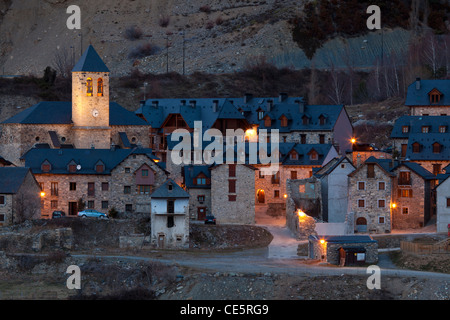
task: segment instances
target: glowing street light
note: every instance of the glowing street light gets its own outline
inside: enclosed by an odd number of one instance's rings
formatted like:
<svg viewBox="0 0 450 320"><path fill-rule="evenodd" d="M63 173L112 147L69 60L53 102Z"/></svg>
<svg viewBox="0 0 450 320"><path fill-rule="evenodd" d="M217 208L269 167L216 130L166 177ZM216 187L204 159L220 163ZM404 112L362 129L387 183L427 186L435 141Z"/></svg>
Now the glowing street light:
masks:
<svg viewBox="0 0 450 320"><path fill-rule="evenodd" d="M357 141L356 138L352 138L351 141L352 144L356 144Z"/></svg>
<svg viewBox="0 0 450 320"><path fill-rule="evenodd" d="M307 216L306 215L301 209L298 209L297 213L299 218L303 218Z"/></svg>
<svg viewBox="0 0 450 320"><path fill-rule="evenodd" d="M41 198L45 197L46 195L46 193L45 192L41 192L40 194Z"/></svg>

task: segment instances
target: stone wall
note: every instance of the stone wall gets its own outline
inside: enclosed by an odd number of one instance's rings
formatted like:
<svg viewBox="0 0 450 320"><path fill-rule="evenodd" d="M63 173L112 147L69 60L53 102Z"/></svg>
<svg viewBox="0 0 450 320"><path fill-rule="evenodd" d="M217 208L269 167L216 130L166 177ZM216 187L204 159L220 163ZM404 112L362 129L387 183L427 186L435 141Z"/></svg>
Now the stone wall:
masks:
<svg viewBox="0 0 450 320"><path fill-rule="evenodd" d="M42 251L59 249L66 250L71 250L74 242L72 228L59 228L61 229L46 230L36 233L28 233L10 232L0 233L0 251L28 253L33 252L40 252Z"/></svg>
<svg viewBox="0 0 450 320"><path fill-rule="evenodd" d="M429 190L425 190L425 181L418 175L403 165L394 171L397 177L394 181L393 197L395 198L396 208L392 210L392 229L399 229L420 228L424 226L425 210L430 210L430 203L426 204L425 205L426 193L431 191ZM399 172L404 171L410 172L411 185L407 186L399 186ZM402 189L405 189L412 193L412 197L400 197L400 193ZM404 208L407 208L407 213L404 212ZM428 197L427 201L431 201Z"/></svg>
<svg viewBox="0 0 450 320"><path fill-rule="evenodd" d="M357 229L356 221L360 218L365 220L367 224L367 232L374 233L383 233L391 231L391 207L392 197L391 193L392 187L392 178L382 169L377 165L375 165L375 174L374 178L367 178L367 163L355 170L349 178L349 212L353 213L355 228ZM359 182L365 182L364 190L358 190ZM379 182L384 182L385 186L384 190L379 190ZM359 207L359 200L364 200L364 207ZM384 207L379 207L379 200L384 200Z"/></svg>
<svg viewBox="0 0 450 320"><path fill-rule="evenodd" d="M225 164L214 167L211 171L211 203L212 211L216 218L219 224L231 223L240 224L255 224L255 198L254 194L255 186L255 169L246 165L236 165L236 177L229 177L229 166ZM236 180L236 193L229 194L229 180ZM236 196L236 201L230 201L229 196Z"/></svg>
<svg viewBox="0 0 450 320"><path fill-rule="evenodd" d="M327 243L326 246L327 258L327 262L331 264L338 265L340 264L339 251L340 247L351 248L365 248L365 264L376 264L378 261L378 242L373 242L367 243L363 242L361 243Z"/></svg>
<svg viewBox="0 0 450 320"><path fill-rule="evenodd" d="M313 177L308 179L294 180L287 180L286 185L287 192L286 211L286 226L299 238L303 238L315 233L315 226L310 219L313 215L316 219L321 219L322 215L321 194L321 182L317 178ZM300 227L300 220L297 211L300 208L309 218L304 220L306 221Z"/></svg>
<svg viewBox="0 0 450 320"><path fill-rule="evenodd" d="M198 220L198 208L206 208L206 214L215 214L212 212L211 203L211 189L195 188L190 188L189 191L190 196L189 205L189 216L191 220ZM205 196L205 201L200 202L199 200L198 202L198 196L200 195Z"/></svg>

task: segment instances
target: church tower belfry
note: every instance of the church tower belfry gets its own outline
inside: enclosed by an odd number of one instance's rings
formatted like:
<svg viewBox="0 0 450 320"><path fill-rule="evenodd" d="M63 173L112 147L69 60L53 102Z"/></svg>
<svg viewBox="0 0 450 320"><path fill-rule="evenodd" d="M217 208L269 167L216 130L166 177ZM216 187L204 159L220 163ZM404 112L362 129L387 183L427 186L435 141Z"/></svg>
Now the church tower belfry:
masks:
<svg viewBox="0 0 450 320"><path fill-rule="evenodd" d="M109 91L109 78L110 72L94 48L90 45L81 58L72 70L72 117L75 147L79 149L88 149L92 148L99 149L106 149L110 148L111 138L110 117L109 106L110 108Z"/></svg>

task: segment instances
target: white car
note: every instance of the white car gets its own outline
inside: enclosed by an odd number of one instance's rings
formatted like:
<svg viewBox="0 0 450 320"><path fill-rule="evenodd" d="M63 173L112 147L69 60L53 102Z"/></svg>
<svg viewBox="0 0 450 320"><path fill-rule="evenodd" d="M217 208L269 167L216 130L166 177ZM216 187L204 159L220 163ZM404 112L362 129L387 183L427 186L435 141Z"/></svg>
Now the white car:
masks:
<svg viewBox="0 0 450 320"><path fill-rule="evenodd" d="M78 213L78 217L86 218L89 217L97 218L102 219L107 219L108 217L107 215L101 212L91 209L86 209L86 210L79 212Z"/></svg>

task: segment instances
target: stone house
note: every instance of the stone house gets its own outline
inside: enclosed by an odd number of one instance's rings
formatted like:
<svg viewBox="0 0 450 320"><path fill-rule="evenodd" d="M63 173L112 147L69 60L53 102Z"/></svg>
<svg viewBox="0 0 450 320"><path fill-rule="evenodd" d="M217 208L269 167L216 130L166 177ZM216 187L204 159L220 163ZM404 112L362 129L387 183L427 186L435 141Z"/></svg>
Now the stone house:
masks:
<svg viewBox="0 0 450 320"><path fill-rule="evenodd" d="M410 108L410 116L445 116L450 115L450 80L424 80L417 78L415 82L408 87L405 105Z"/></svg>
<svg viewBox="0 0 450 320"><path fill-rule="evenodd" d="M157 247L162 249L169 248L184 248L189 247L189 194L173 181L169 179L152 193L151 198L151 243Z"/></svg>
<svg viewBox="0 0 450 320"><path fill-rule="evenodd" d="M286 225L291 232L298 238L306 237L315 233L315 221L321 220L323 214L321 183L319 179L313 176L309 179L287 180L286 185L287 190L286 207Z"/></svg>
<svg viewBox="0 0 450 320"><path fill-rule="evenodd" d="M348 175L354 171L355 167L347 157L342 157L338 158L335 158L322 167L319 171L315 172L315 176L321 180L321 194L323 210L323 215L322 217L323 221L331 223L342 223L346 221L348 209L348 193L349 183Z"/></svg>
<svg viewBox="0 0 450 320"><path fill-rule="evenodd" d="M313 235L308 238L309 244L309 259L321 260L334 265L341 265L340 257L343 257L345 262L343 266L362 265L367 264L376 264L378 261L378 242L369 236L354 235L338 236L319 236Z"/></svg>
<svg viewBox="0 0 450 320"><path fill-rule="evenodd" d="M392 208L391 217L392 229L422 228L429 221L434 210L433 205L433 196L432 192L435 185L436 177L423 167L416 163L404 161L400 163L390 170L395 176L393 187L393 200L396 208Z"/></svg>
<svg viewBox="0 0 450 320"><path fill-rule="evenodd" d="M224 224L255 224L255 199L254 195L255 185L255 168L249 165L243 164L224 164L211 166L211 213L216 217L217 223Z"/></svg>
<svg viewBox="0 0 450 320"><path fill-rule="evenodd" d="M448 227L450 224L450 179L447 177L450 177L450 174L442 175L442 179L436 188L436 213L437 219L436 223L437 227L437 233L444 232L448 232Z"/></svg>
<svg viewBox="0 0 450 320"><path fill-rule="evenodd" d="M141 119L134 113L125 109L118 104L110 101L109 88L109 70L93 47L89 46L72 71L72 101L68 102L43 101L25 110L1 123L2 131L0 138L0 154L8 155L8 160L20 166L20 157L31 148L38 147L57 149L77 148L82 149L109 149L111 145L129 149L139 146L146 147L150 146L149 127L147 122Z"/></svg>
<svg viewBox="0 0 450 320"><path fill-rule="evenodd" d="M190 195L189 206L189 216L191 220L196 220L203 221L207 215L211 213L211 173L208 166L186 166L184 169L184 180L183 185Z"/></svg>
<svg viewBox="0 0 450 320"><path fill-rule="evenodd" d="M40 219L40 190L39 185L29 168L15 167L0 167L0 226L9 226L15 223L20 223L29 219Z"/></svg>
<svg viewBox="0 0 450 320"><path fill-rule="evenodd" d="M167 173L160 165L157 158L152 154L150 149L112 149L30 149L22 158L23 164L31 169L45 195L41 200L42 218L50 218L53 211L59 210L65 212L70 216L76 216L81 205L88 209L94 209L107 214L112 207L122 214L150 213L150 194L167 180Z"/></svg>
<svg viewBox="0 0 450 320"><path fill-rule="evenodd" d="M378 159L371 157L362 165L348 175L349 179L348 198L350 215L354 220L352 224L355 225L355 232L385 233L391 231L391 216L392 205L394 202L393 187L395 176L391 171L393 164L392 160L384 159Z"/></svg>

